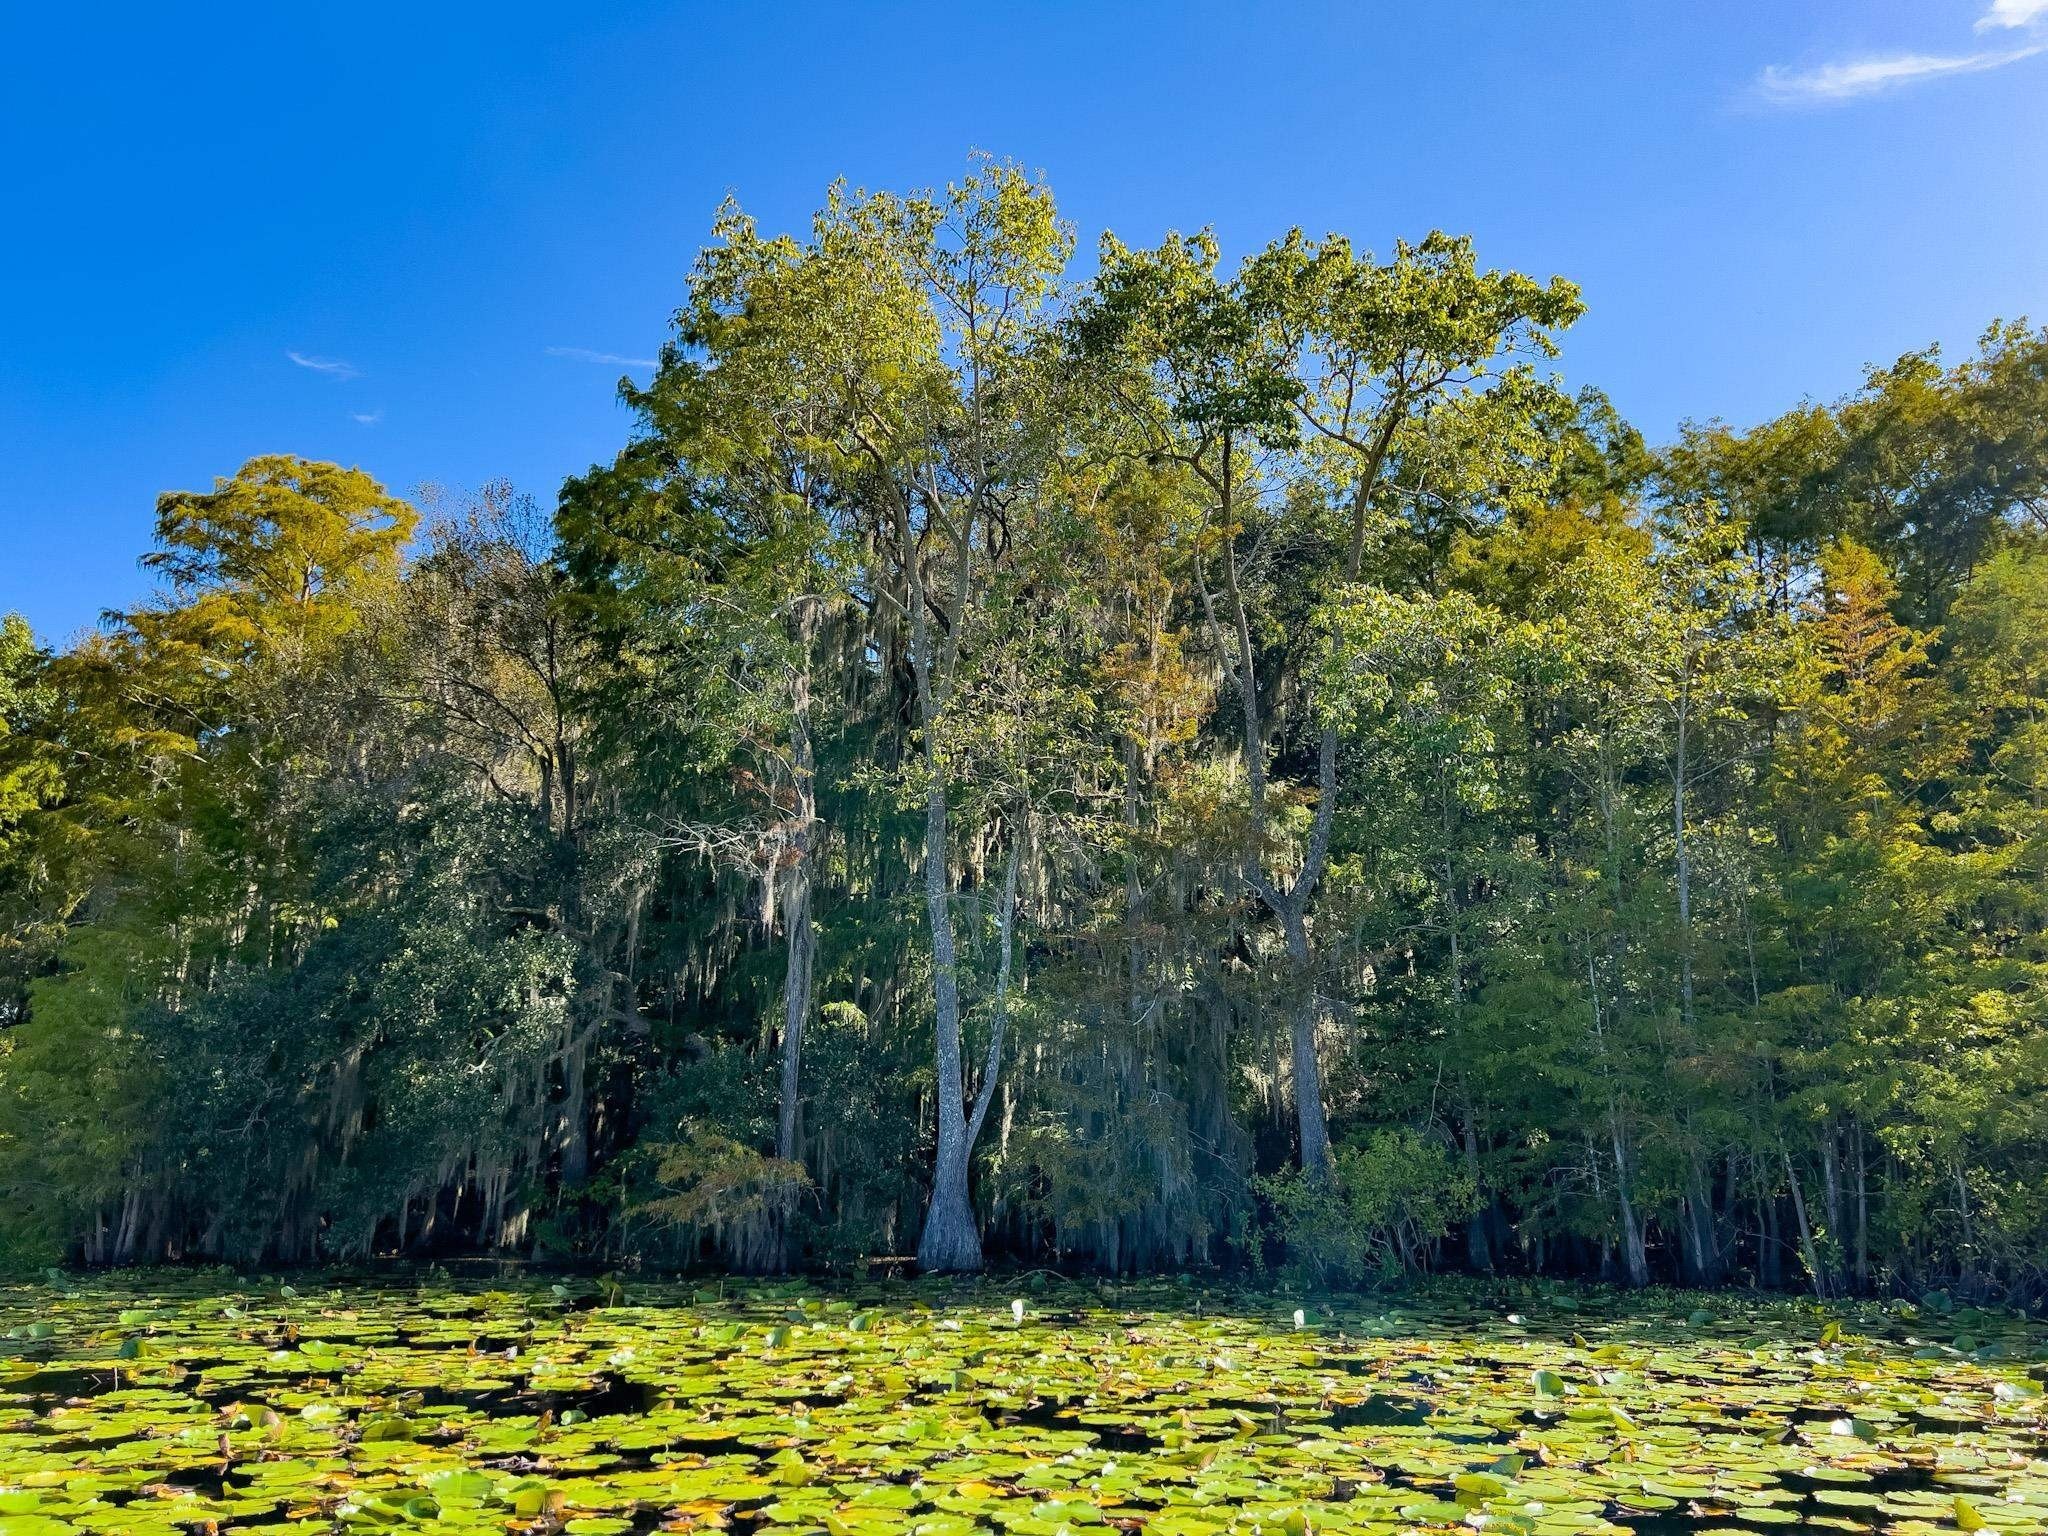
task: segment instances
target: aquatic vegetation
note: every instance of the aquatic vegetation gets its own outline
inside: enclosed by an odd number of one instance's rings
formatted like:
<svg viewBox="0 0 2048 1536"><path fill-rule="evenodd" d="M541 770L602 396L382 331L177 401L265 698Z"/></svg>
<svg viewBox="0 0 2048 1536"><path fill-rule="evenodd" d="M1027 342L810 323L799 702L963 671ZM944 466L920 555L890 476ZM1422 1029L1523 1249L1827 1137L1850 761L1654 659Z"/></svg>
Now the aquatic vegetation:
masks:
<svg viewBox="0 0 2048 1536"><path fill-rule="evenodd" d="M488 1530L578 1536L703 1529L752 1536L1111 1536L1335 1536L1436 1528L1530 1533L1816 1529L1916 1532L2048 1530L2048 1329L2010 1314L1928 1303L1822 1309L1803 1303L1448 1284L1397 1297L1300 1297L1158 1285L945 1286L685 1285L612 1281L269 1283L187 1273L72 1279L0 1290L0 1536L158 1536L311 1530L439 1536Z"/></svg>

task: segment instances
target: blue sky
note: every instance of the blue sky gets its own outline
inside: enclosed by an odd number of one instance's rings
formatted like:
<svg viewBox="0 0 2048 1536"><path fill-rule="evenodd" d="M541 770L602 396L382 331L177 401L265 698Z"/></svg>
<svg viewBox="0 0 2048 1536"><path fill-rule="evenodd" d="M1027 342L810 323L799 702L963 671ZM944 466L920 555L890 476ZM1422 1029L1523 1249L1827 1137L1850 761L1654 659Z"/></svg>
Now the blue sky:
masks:
<svg viewBox="0 0 2048 1536"><path fill-rule="evenodd" d="M505 478L549 501L562 477L614 452L629 426L612 388L626 360L652 357L718 201L731 190L770 227L800 225L832 177L899 189L943 182L982 149L1045 171L1086 247L1105 227L1136 243L1208 223L1238 253L1299 224L1379 248L1437 227L1474 234L1485 261L1581 282L1590 306L1562 361L1569 382L1599 384L1655 439L1689 416L1746 422L1853 387L1864 365L1934 341L1961 353L1993 316L2048 318L2048 51L2048 0L1399 0L1304 3L640 4L61 6L24 0L0 29L0 601L56 641L147 591L137 567L160 489L206 485L257 452L285 451L361 465L400 492Z"/></svg>

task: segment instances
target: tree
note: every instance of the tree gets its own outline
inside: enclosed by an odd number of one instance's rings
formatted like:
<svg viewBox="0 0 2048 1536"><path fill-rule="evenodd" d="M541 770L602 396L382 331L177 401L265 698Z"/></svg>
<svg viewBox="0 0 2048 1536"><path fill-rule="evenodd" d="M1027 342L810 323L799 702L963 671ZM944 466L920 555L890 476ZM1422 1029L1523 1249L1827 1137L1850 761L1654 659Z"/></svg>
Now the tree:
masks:
<svg viewBox="0 0 2048 1536"><path fill-rule="evenodd" d="M0 615L0 975L7 979L0 993L0 1030L17 1023L25 1004L25 985L36 964L37 939L44 926L38 919L38 877L31 823L35 813L62 793L57 763L38 741L39 718L52 704L44 678L50 658L38 647L26 621L17 614Z"/></svg>
<svg viewBox="0 0 2048 1536"><path fill-rule="evenodd" d="M1315 553L1284 580L1313 594L1366 577L1366 560L1405 506L1428 505L1428 484L1398 485L1399 467L1422 461L1440 417L1486 422L1476 436L1498 449L1533 402L1529 379L1510 365L1524 351L1547 355L1553 331L1573 321L1580 307L1572 285L1478 270L1469 242L1436 235L1377 264L1337 236L1315 245L1296 233L1247 261L1235 282L1218 276L1218 248L1206 235L1138 254L1106 241L1100 278L1076 328L1082 347L1104 357L1111 386L1136 425L1138 452L1182 463L1208 487L1212 505L1200 585L1214 645L1224 658L1240 713L1248 817L1242 878L1280 924L1295 997L1289 1034L1300 1165L1313 1180L1327 1173L1330 1151L1317 1036L1325 1005L1312 951L1310 914L1326 870L1342 787L1336 727L1325 724L1314 741L1315 788L1288 789L1286 800L1314 803L1299 837L1280 832L1271 778L1276 733L1302 672L1298 650L1286 640L1278 587L1259 590L1251 578L1277 528L1298 519ZM1205 571L1212 552L1222 576L1214 592Z"/></svg>
<svg viewBox="0 0 2048 1536"><path fill-rule="evenodd" d="M723 239L701 261L663 366L647 390L626 390L644 433L608 470L596 471L566 489L558 525L591 622L622 649L606 685L608 716L633 719L642 766L659 754L692 791L659 807L660 835L754 881L765 926L780 924L785 955L775 1160L800 1164L801 1044L813 1011L818 949L813 894L829 831L820 814L817 692L834 711L856 708L845 660L852 609L854 507L820 436L832 430L823 399L806 386L801 363L816 337L806 295L813 278L789 241L762 241L745 218L730 210L720 224ZM652 730L689 745L679 752L648 740Z"/></svg>
<svg viewBox="0 0 2048 1536"><path fill-rule="evenodd" d="M271 1264L481 1252L724 1269L853 1268L915 1250L933 1272L1007 1261L1121 1272L1210 1264L1338 1281L1432 1267L1860 1292L1940 1289L2005 1306L2048 1296L2048 581L2041 523L2043 333L2005 324L1960 363L1915 352L1849 396L1743 430L1709 422L1654 452L1595 389L1566 395L1548 365L1580 303L1571 285L1482 269L1468 242L1438 234L1374 260L1339 237L1286 236L1227 269L1208 235L1103 251L1079 276L1048 189L1012 167L979 161L961 184L912 196L834 189L808 228L776 238L724 208L619 452L566 485L551 517L507 486L426 494L424 520L359 471L275 456L159 504L158 596L54 654L0 621L0 1245L9 1259Z"/></svg>

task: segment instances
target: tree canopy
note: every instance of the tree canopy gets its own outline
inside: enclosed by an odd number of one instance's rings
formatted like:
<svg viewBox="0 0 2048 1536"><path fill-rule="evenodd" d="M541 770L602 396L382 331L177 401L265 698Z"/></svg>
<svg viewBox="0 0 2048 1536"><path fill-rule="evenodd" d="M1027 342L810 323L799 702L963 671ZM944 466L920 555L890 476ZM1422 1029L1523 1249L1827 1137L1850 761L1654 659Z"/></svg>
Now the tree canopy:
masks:
<svg viewBox="0 0 2048 1536"><path fill-rule="evenodd" d="M281 1262L485 1251L739 1269L1007 1262L1122 1270L1284 1266L1335 1284L1440 1266L1850 1290L1910 1285L2039 1298L2048 1262L2048 332L1999 323L1960 364L1927 350L1873 371L1855 394L1745 429L1704 422L1658 449L1554 368L1583 301L1570 281L1487 268L1469 240L1436 232L1382 255L1294 230L1230 267L1206 232L1135 250L1107 236L1087 277L1046 185L986 161L952 187L906 196L834 187L807 232L771 237L729 205L689 276L652 381L620 386L633 431L544 509L502 485L406 504L360 470L275 455L157 505L156 597L59 652L0 622L0 1257Z"/></svg>

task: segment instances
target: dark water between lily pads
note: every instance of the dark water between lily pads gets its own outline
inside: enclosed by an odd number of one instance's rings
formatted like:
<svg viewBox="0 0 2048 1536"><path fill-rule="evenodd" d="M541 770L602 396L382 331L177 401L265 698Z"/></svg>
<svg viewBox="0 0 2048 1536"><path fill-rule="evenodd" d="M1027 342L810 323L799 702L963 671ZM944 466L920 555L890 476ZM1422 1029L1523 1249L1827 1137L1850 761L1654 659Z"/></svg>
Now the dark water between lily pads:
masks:
<svg viewBox="0 0 2048 1536"><path fill-rule="evenodd" d="M2048 1329L2009 1314L1712 1298L1448 1284L1394 1297L1295 1297L1153 1285L680 1285L580 1281L272 1281L183 1273L70 1278L0 1292L0 1536L223 1536L289 1531L624 1536L659 1530L761 1536L1315 1536L1433 1530L1577 1533L2048 1531Z"/></svg>

